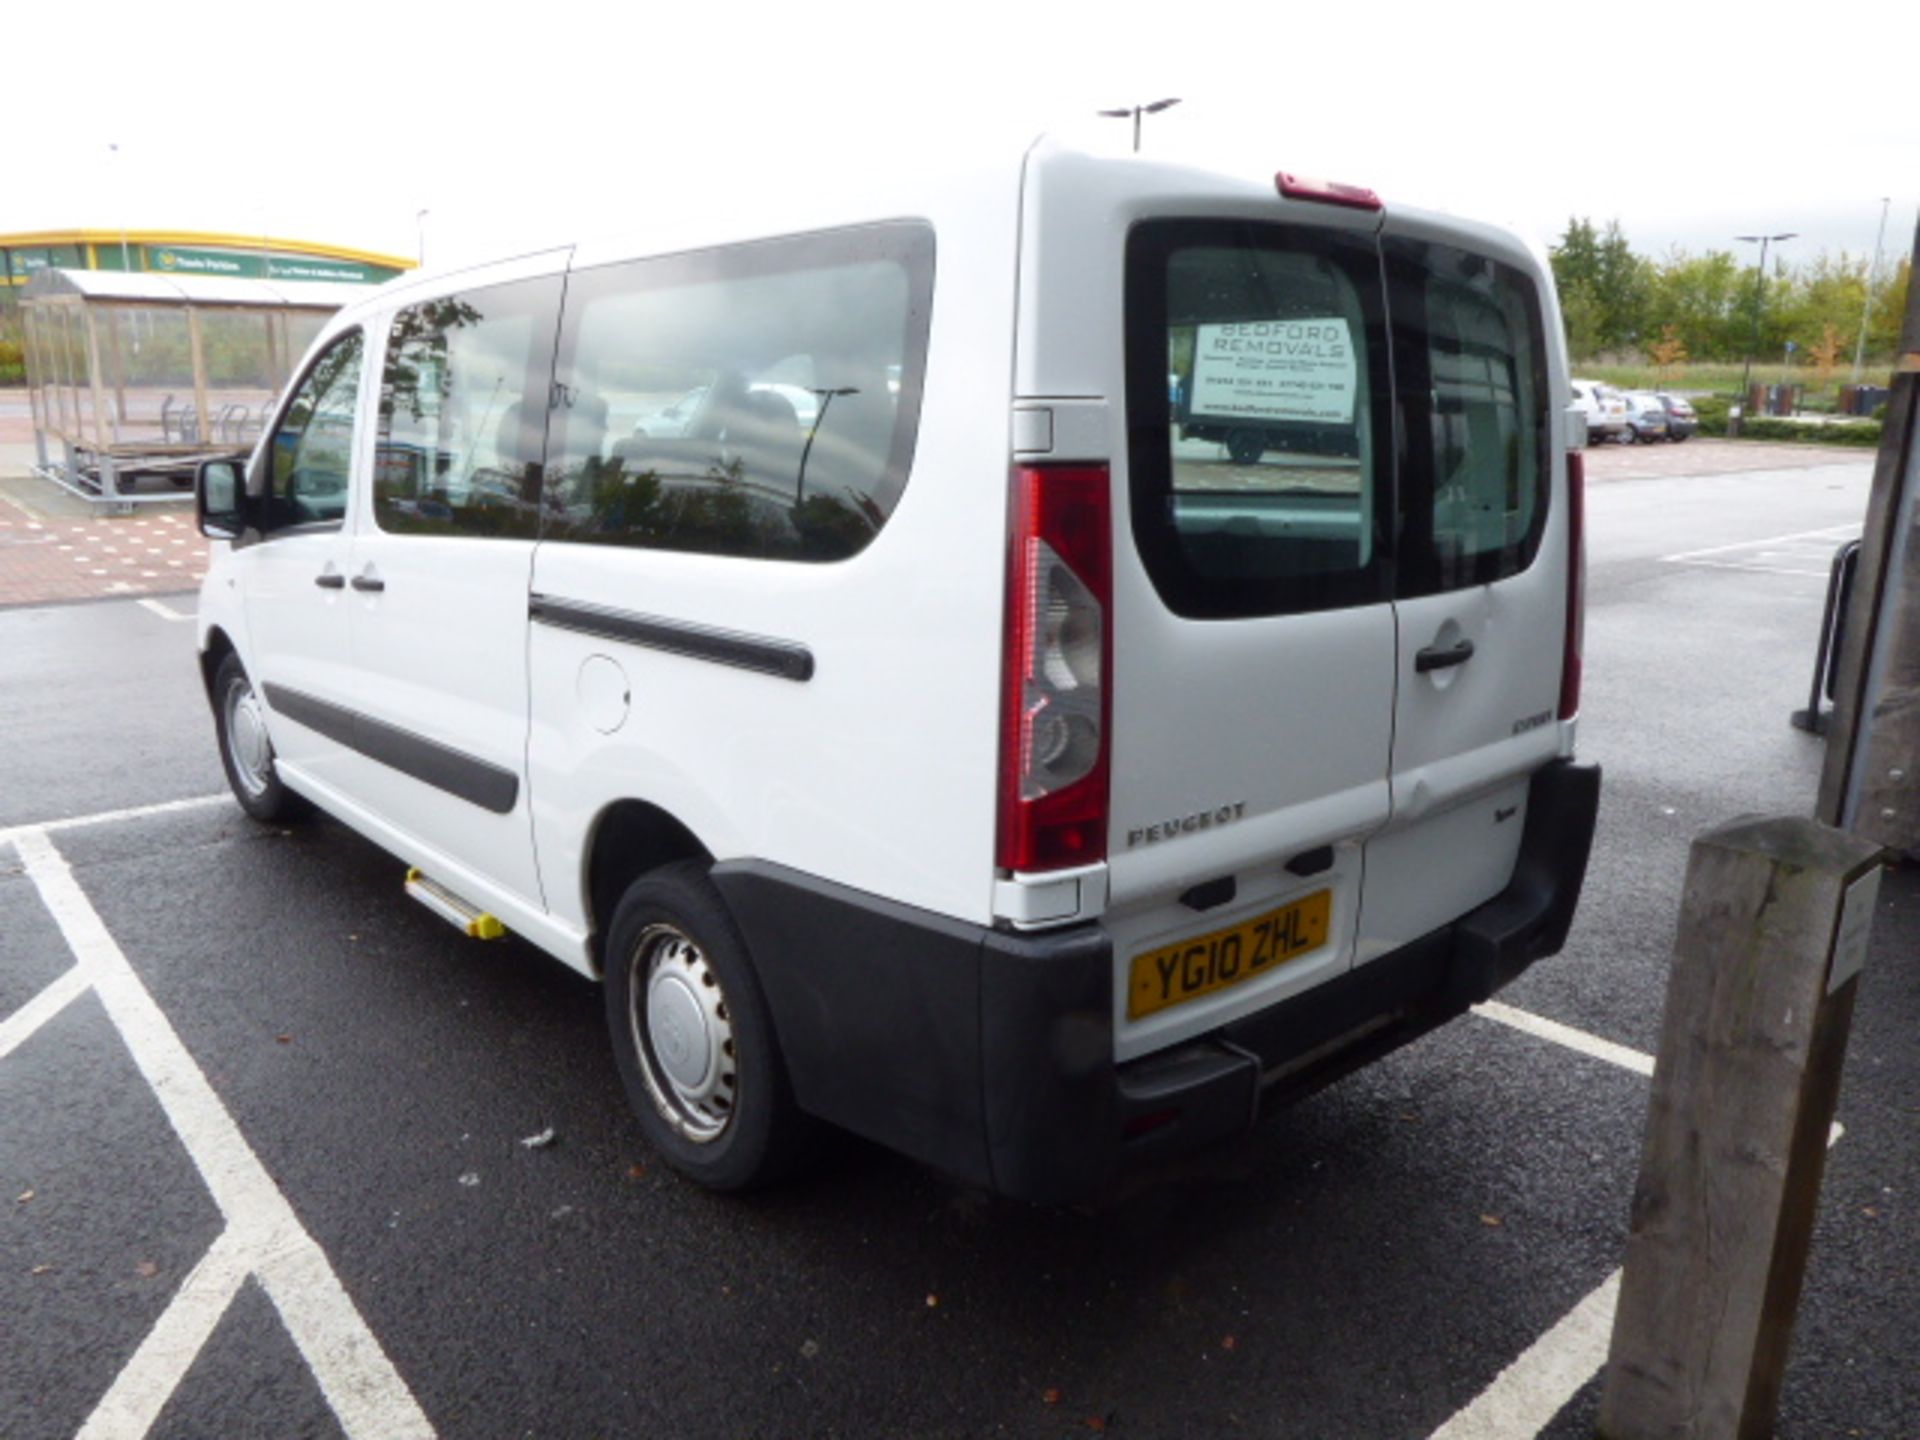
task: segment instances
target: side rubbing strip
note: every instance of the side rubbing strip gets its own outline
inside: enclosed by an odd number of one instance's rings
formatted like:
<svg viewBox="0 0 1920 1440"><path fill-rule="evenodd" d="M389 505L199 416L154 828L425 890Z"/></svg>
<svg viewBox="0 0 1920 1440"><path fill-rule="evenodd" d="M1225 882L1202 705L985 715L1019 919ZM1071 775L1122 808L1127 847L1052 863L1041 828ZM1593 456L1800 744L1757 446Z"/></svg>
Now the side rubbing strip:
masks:
<svg viewBox="0 0 1920 1440"><path fill-rule="evenodd" d="M263 687L268 704L281 715L402 773L496 814L508 814L516 807L519 778L511 771L383 722L271 682Z"/></svg>
<svg viewBox="0 0 1920 1440"><path fill-rule="evenodd" d="M802 682L812 679L815 658L805 646L787 641L758 637L583 603L536 595L530 598L529 613L532 620L558 628Z"/></svg>

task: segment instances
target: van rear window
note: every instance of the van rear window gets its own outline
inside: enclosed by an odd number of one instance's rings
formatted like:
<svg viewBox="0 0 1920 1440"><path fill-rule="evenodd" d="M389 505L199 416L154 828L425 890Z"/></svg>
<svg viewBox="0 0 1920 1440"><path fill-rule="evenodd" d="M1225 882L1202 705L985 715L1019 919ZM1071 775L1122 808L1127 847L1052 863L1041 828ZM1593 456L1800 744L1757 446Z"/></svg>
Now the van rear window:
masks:
<svg viewBox="0 0 1920 1440"><path fill-rule="evenodd" d="M1193 618L1231 618L1335 608L1385 599L1385 547L1392 521L1389 386L1378 255L1368 239L1239 222L1169 221L1141 224L1129 237L1127 271L1130 461L1134 531L1148 570L1170 609Z"/></svg>
<svg viewBox="0 0 1920 1440"><path fill-rule="evenodd" d="M1397 593L1411 597L1494 582L1526 570L1537 553L1547 510L1551 457L1546 406L1546 361L1538 296L1534 285L1516 269L1451 246L1390 239L1384 245L1397 381L1408 444L1399 486L1402 514ZM1619 398L1610 388L1595 387L1602 400Z"/></svg>

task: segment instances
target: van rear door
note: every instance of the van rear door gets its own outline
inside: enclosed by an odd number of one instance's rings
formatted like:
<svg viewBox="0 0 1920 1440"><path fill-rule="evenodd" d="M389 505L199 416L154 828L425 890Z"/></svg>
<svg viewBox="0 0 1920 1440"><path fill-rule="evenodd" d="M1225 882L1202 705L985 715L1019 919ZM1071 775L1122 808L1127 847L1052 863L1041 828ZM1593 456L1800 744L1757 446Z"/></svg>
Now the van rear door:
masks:
<svg viewBox="0 0 1920 1440"><path fill-rule="evenodd" d="M1397 646L1389 559L1394 519L1391 384L1379 253L1367 219L1336 211L1343 224L1325 227L1238 219L1148 219L1132 226L1126 253L1128 448L1126 487L1133 544L1117 535L1108 928L1115 939L1119 1058L1146 1053L1317 984L1351 967L1359 914L1363 842L1387 822Z"/></svg>
<svg viewBox="0 0 1920 1440"><path fill-rule="evenodd" d="M1558 707L1568 601L1567 506L1549 503L1565 492L1564 461L1551 436L1550 361L1538 268L1515 244L1491 232L1463 242L1461 228L1389 215L1382 234L1401 441L1395 592L1399 634L1389 826L1368 844L1366 891L1356 961L1363 964L1448 923L1501 891L1510 879L1524 825L1528 778L1563 749Z"/></svg>

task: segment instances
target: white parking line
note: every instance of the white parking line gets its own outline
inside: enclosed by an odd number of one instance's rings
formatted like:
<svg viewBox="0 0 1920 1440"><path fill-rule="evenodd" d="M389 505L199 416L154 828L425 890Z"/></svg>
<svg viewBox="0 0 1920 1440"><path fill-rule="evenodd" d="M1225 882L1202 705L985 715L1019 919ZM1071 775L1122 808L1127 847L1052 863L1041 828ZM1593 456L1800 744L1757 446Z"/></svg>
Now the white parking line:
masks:
<svg viewBox="0 0 1920 1440"><path fill-rule="evenodd" d="M212 794L136 807L0 828L0 847L15 842L18 837L29 834L41 834L113 824L200 809L232 800L228 791Z"/></svg>
<svg viewBox="0 0 1920 1440"><path fill-rule="evenodd" d="M1666 563L1683 563L1709 556L1720 555L1737 551L1779 546L1799 541L1828 540L1840 541L1857 536L1860 527L1856 524L1848 524L1807 531L1679 553L1662 557Z"/></svg>
<svg viewBox="0 0 1920 1440"><path fill-rule="evenodd" d="M1858 537L1859 525L1850 524L1776 537L1707 548L1662 557L1663 563L1771 574L1794 575L1826 579L1830 573L1834 545Z"/></svg>
<svg viewBox="0 0 1920 1440"><path fill-rule="evenodd" d="M1537 1435L1604 1365L1608 1354L1622 1271L1617 1270L1500 1374L1475 1401L1433 1432L1431 1440L1516 1440Z"/></svg>
<svg viewBox="0 0 1920 1440"><path fill-rule="evenodd" d="M101 1402L83 1435L144 1435L238 1290L231 1277L255 1274L271 1298L343 1430L357 1440L432 1436L434 1430L335 1274L119 947L45 830L28 827L6 833L76 959L78 971L95 991L227 1222L227 1229Z"/></svg>
<svg viewBox="0 0 1920 1440"><path fill-rule="evenodd" d="M1644 1053L1574 1028L1495 1001L1488 1001L1474 1007L1475 1014L1602 1060L1650 1078L1654 1068L1654 1058Z"/></svg>
<svg viewBox="0 0 1920 1440"><path fill-rule="evenodd" d="M191 622L197 617L193 614L178 612L158 599L142 598L135 603L165 620L176 622Z"/></svg>
<svg viewBox="0 0 1920 1440"><path fill-rule="evenodd" d="M1532 1440L1606 1364L1622 1274L1617 1269L1509 1366L1502 1370L1478 1397L1431 1434L1430 1440ZM1653 1074L1654 1057L1578 1029L1490 1000L1473 1008L1476 1014L1647 1077ZM1836 1120L1829 1129L1829 1149L1845 1134L1844 1127Z"/></svg>

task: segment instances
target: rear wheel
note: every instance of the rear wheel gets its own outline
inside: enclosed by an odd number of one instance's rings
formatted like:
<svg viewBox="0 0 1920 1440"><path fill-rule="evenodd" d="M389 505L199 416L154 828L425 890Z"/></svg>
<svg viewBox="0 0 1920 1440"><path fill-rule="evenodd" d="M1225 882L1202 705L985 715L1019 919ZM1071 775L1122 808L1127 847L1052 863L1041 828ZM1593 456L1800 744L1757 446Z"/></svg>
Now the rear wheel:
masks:
<svg viewBox="0 0 1920 1440"><path fill-rule="evenodd" d="M1257 431L1243 428L1230 431L1225 442L1230 458L1237 464L1253 464L1259 462L1265 451L1264 437Z"/></svg>
<svg viewBox="0 0 1920 1440"><path fill-rule="evenodd" d="M228 653L217 668L214 685L214 711L221 761L235 798L249 816L263 822L285 821L310 813L311 804L283 784L278 775L263 705L237 654Z"/></svg>
<svg viewBox="0 0 1920 1440"><path fill-rule="evenodd" d="M701 1185L717 1191L743 1190L767 1183L789 1171L802 1153L810 1125L795 1107L770 1015L743 940L701 863L681 861L635 880L618 903L608 932L605 969L606 1014L618 1068L642 1127L669 1164Z"/></svg>

